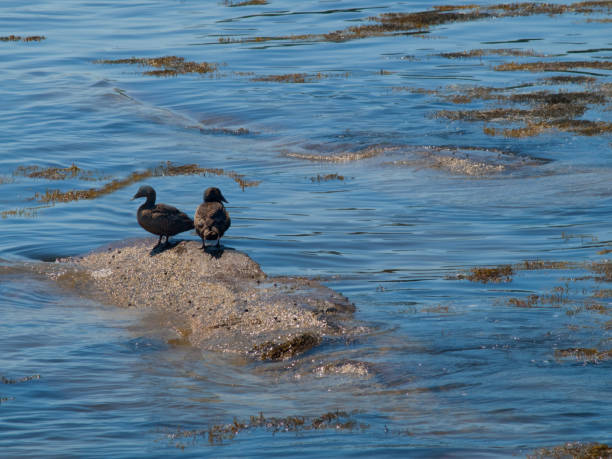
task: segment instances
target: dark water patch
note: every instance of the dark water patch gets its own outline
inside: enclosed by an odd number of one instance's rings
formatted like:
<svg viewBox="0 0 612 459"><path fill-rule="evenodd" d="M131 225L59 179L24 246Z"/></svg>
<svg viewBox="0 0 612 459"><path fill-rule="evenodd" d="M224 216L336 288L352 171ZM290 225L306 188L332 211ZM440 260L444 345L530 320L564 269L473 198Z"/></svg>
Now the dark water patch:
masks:
<svg viewBox="0 0 612 459"><path fill-rule="evenodd" d="M184 57L170 56L165 56L154 58L142 58L106 59L95 61L95 63L102 64L126 64L153 67L159 70L151 70L143 72L143 75L160 76L158 77L171 76L175 76L190 73L206 74L218 71L218 64L215 63L186 61Z"/></svg>

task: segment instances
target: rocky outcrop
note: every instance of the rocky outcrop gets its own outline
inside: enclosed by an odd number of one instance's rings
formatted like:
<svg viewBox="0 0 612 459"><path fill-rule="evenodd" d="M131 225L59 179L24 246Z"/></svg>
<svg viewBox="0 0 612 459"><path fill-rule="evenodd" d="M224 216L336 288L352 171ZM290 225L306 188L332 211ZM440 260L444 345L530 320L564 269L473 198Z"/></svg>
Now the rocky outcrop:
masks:
<svg viewBox="0 0 612 459"><path fill-rule="evenodd" d="M169 329L175 330L178 339L204 349L233 352L264 360L283 360L307 351L327 338L345 334L352 328L351 317L355 307L347 298L315 281L302 278L270 278L261 269L259 265L244 253L229 249L219 253L205 253L196 241L183 241L161 252L151 251L152 240L146 239L125 246L110 248L92 253L84 257L61 260L67 268L57 278L65 287L78 279L78 289L87 283L105 301L121 307L152 310L163 315Z"/></svg>

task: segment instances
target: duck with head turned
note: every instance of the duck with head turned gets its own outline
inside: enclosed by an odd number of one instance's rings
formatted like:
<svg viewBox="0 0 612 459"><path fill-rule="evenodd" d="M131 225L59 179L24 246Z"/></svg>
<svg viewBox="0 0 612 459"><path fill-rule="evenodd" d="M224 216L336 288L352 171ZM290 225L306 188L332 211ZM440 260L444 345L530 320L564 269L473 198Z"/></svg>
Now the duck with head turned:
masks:
<svg viewBox="0 0 612 459"><path fill-rule="evenodd" d="M222 203L227 201L217 187L209 187L204 193L204 202L197 208L194 219L196 233L203 239L202 248L205 249L206 241L217 241L217 249L220 244L220 239L231 225L231 220L229 214Z"/></svg>
<svg viewBox="0 0 612 459"><path fill-rule="evenodd" d="M141 227L149 232L160 236L159 240L155 248L161 245L165 247L168 243L168 238L177 234L194 228L194 223L190 217L176 208L172 206L164 204L155 204L156 196L155 190L149 186L145 185L140 187L132 199L145 197L147 201L138 208L137 215L137 220ZM165 236L164 244L161 243Z"/></svg>

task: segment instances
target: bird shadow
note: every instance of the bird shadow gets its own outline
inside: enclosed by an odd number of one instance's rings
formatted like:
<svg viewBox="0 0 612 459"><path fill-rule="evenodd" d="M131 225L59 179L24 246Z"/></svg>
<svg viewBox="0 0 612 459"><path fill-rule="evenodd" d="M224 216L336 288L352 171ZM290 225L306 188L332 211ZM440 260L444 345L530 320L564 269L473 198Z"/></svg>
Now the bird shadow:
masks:
<svg viewBox="0 0 612 459"><path fill-rule="evenodd" d="M205 247L204 249L203 247L203 252L208 254L209 255L213 258L218 259L220 259L225 251L225 247Z"/></svg>
<svg viewBox="0 0 612 459"><path fill-rule="evenodd" d="M177 246L181 241L169 241L164 244L159 244L153 247L149 253L150 256L155 256L160 254Z"/></svg>

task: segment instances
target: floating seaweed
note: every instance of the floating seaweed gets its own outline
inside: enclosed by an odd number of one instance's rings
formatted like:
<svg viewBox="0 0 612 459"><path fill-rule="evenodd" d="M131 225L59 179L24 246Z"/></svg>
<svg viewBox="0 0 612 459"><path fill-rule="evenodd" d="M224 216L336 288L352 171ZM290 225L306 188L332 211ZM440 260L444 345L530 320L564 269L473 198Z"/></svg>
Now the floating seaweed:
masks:
<svg viewBox="0 0 612 459"><path fill-rule="evenodd" d="M189 73L193 73L206 74L218 71L218 64L214 63L187 61L182 57L172 56L164 56L155 58L133 58L101 60L95 61L95 63L104 64L126 64L153 67L160 70L151 70L143 72L144 75L159 76L174 76Z"/></svg>
<svg viewBox="0 0 612 459"><path fill-rule="evenodd" d="M478 5L451 5L434 7L430 10L409 13L395 12L386 13L366 19L369 23L321 34L294 34L274 37L262 36L236 39L229 37L219 37L219 43L254 43L278 40L343 42L351 40L395 34L408 34L421 36L432 27L451 23L472 21L485 19L536 15L540 14L559 15L567 13L581 14L608 13L612 8L612 4L608 1L585 1L564 5L558 5L550 3L539 3L531 2L502 4L486 6Z"/></svg>
<svg viewBox="0 0 612 459"><path fill-rule="evenodd" d="M315 161L330 162L340 163L366 159L374 157L390 151L396 150L400 147L377 145L373 145L353 152L349 151L341 151L336 153L326 154L316 154L292 152L286 152L285 156L293 158Z"/></svg>
<svg viewBox="0 0 612 459"><path fill-rule="evenodd" d="M606 444L598 443L591 443L569 442L564 445L548 448L542 448L535 451L533 455L527 455L528 459L602 459L612 457L612 448Z"/></svg>
<svg viewBox="0 0 612 459"><path fill-rule="evenodd" d="M528 57L546 57L546 54L538 53L533 50L509 49L473 49L475 50L456 52L440 53L439 56L450 59L468 58L488 56L494 55L503 56Z"/></svg>
<svg viewBox="0 0 612 459"><path fill-rule="evenodd" d="M239 420L235 418L231 423L213 425L203 429L185 430L179 429L175 432L167 435L168 440L175 441L188 438L194 440L198 438L206 438L210 444L221 444L225 441L234 439L239 432L261 429L272 433L285 432L302 432L332 429L339 432L344 431L352 431L356 429L364 430L369 429L368 425L356 422L348 412L338 410L314 417L302 416L272 417L265 417L262 412L257 416L251 416L249 420ZM176 444L180 449L185 447L181 444Z"/></svg>
<svg viewBox="0 0 612 459"><path fill-rule="evenodd" d="M128 177L121 179L115 179L98 188L81 189L64 191L57 189L49 189L42 193L36 193L34 197L38 202L47 203L66 202L97 198L109 194L150 177L186 175L207 175L226 176L232 178L243 190L248 187L256 186L261 182L246 180L243 174L218 168L202 168L195 164L185 165L174 165L170 161L148 170L132 172ZM44 169L34 166L23 168L18 172L27 175L32 174L36 177L40 176L60 180L74 173L78 176L80 169L74 165L69 168L58 168ZM2 217L21 215L21 211L6 211L2 213Z"/></svg>
<svg viewBox="0 0 612 459"><path fill-rule="evenodd" d="M23 37L15 35L11 35L7 36L0 36L0 41L8 42L9 41L18 42L16 41L29 42L38 42L42 41L46 39L46 37L41 35L29 36Z"/></svg>
<svg viewBox="0 0 612 459"><path fill-rule="evenodd" d="M224 4L229 7L238 7L254 5L265 5L268 3L267 0L249 0L237 2L227 1L229 0L224 0Z"/></svg>
<svg viewBox="0 0 612 459"><path fill-rule="evenodd" d="M466 279L475 282L487 283L490 282L498 283L503 282L509 282L512 280L513 270L511 265L499 265L501 266L488 268L489 267L478 267L472 268L468 274L460 274L456 277L460 279Z"/></svg>
<svg viewBox="0 0 612 459"><path fill-rule="evenodd" d="M593 348L569 348L563 349L555 350L555 357L558 358L568 358L568 357L587 362L598 362L603 360L607 360L612 358L612 349L608 350L601 351L597 349Z"/></svg>
<svg viewBox="0 0 612 459"><path fill-rule="evenodd" d="M310 177L311 182L317 182L317 183L334 180L343 181L345 180L345 177L336 173L333 173L324 175L317 174L317 176L315 177Z"/></svg>
<svg viewBox="0 0 612 459"><path fill-rule="evenodd" d="M577 68L589 68L607 70L612 70L612 61L558 61L556 62L535 62L521 63L513 62L501 64L494 67L494 70L501 71L522 71L539 72L562 71L573 70Z"/></svg>
<svg viewBox="0 0 612 459"><path fill-rule="evenodd" d="M81 169L73 163L70 167L64 168L52 167L44 168L36 165L26 166L19 166L13 173L14 176L24 176L30 178L41 178L51 180L63 180L71 178L76 178L89 181L94 180L100 180L107 177L98 176L95 172Z"/></svg>
<svg viewBox="0 0 612 459"><path fill-rule="evenodd" d="M319 72L315 74L299 73L276 75L271 75L256 77L252 78L252 81L259 82L271 82L294 83L308 83L327 78L334 76L348 77L349 73L345 73L340 75L333 75Z"/></svg>

